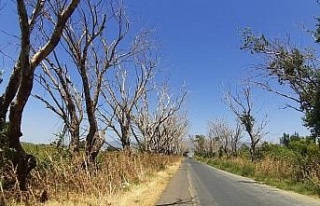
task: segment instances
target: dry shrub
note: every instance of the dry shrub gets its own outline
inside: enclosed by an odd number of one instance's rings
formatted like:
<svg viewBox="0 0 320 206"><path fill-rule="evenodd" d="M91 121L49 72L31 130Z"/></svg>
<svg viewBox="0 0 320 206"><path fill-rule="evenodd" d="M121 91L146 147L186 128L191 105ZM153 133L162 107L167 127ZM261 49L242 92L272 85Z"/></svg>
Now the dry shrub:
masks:
<svg viewBox="0 0 320 206"><path fill-rule="evenodd" d="M292 177L293 166L290 161L286 161L282 159L276 159L269 157L265 157L263 160L256 163L255 162L256 173L257 175L262 176L274 177L279 179L280 180L287 179Z"/></svg>
<svg viewBox="0 0 320 206"><path fill-rule="evenodd" d="M252 162L250 159L238 157L239 158L229 158L215 159L219 160L219 167L223 169L227 169L229 171L237 173L244 176L259 177L264 177L275 178L280 180L289 179L294 176L294 166L291 161L286 161L282 159L277 159L270 157L266 157L258 161Z"/></svg>
<svg viewBox="0 0 320 206"><path fill-rule="evenodd" d="M153 154L135 154L129 155L123 152L104 152L99 156L97 165L86 168L81 166L84 159L81 154L76 158L69 158L59 153L53 154L48 154L46 158L39 161L37 168L32 171L29 186L28 197L23 199L24 204L29 204L33 205L40 202L45 194L49 199L62 201L77 197L93 196L98 197L110 195L120 191L128 190L131 184L137 184L143 181L145 177L165 168L173 163L179 161L180 156L169 156ZM14 194L17 190L17 188L13 191L0 191L2 201L8 204L12 204L18 200Z"/></svg>
<svg viewBox="0 0 320 206"><path fill-rule="evenodd" d="M315 157L312 161L308 160L302 161L301 159L289 157L287 156L283 157L279 157L268 155L263 158L254 162L251 162L250 159L241 157L233 158L215 158L207 160L208 164L215 165L222 169L239 174L243 176L252 177L259 180L273 184L280 187L289 188L293 190L310 194L316 194L320 196L320 164L319 160Z"/></svg>

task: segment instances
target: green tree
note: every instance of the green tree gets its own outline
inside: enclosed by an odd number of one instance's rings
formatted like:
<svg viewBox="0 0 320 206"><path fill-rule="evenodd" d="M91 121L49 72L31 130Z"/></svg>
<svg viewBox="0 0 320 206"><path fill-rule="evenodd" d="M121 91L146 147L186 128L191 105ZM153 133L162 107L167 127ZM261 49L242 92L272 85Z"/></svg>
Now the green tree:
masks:
<svg viewBox="0 0 320 206"><path fill-rule="evenodd" d="M206 138L204 135L196 135L193 137L192 138L195 148L195 151L196 153L201 155L205 152L205 148Z"/></svg>
<svg viewBox="0 0 320 206"><path fill-rule="evenodd" d="M305 123L305 127L306 126L311 129L311 134L314 138L314 141L320 134L320 86L319 88L320 84L319 85L320 80L318 76L317 78L317 87L314 88L314 94L311 99L310 101L312 106L311 107L309 110L306 110L305 116L303 119Z"/></svg>
<svg viewBox="0 0 320 206"><path fill-rule="evenodd" d="M290 140L290 135L285 133L284 133L282 137L280 137L280 145L287 147L288 147Z"/></svg>
<svg viewBox="0 0 320 206"><path fill-rule="evenodd" d="M265 89L288 99L294 102L286 105L286 107L292 108L300 112L304 113L303 122L304 120L304 125L310 129L314 140L320 135L320 73L318 61L314 52L314 51L308 48L302 49L298 48L290 43L290 41L282 41L278 39L269 40L263 35L256 35L249 29L244 29L243 36L242 49L248 51L252 54L256 54L264 59L263 66L259 65L256 71L260 71L263 75L264 79L260 79L254 82L261 86ZM291 91L286 90L282 91L271 84L272 80L276 80L279 85L290 89ZM320 24L317 24L318 28L315 34L317 43L320 43Z"/></svg>
<svg viewBox="0 0 320 206"><path fill-rule="evenodd" d="M299 140L304 138L300 136L299 133L295 132L295 133L291 135L286 133L285 132L281 138L280 136L280 145L287 147L289 147L289 144L294 141L299 141Z"/></svg>

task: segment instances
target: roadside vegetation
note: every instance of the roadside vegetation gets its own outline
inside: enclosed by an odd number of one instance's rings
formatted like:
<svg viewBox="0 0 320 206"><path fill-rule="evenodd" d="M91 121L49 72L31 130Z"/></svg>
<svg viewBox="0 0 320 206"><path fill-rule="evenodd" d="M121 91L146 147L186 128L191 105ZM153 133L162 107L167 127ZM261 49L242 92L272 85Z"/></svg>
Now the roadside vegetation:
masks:
<svg viewBox="0 0 320 206"><path fill-rule="evenodd" d="M249 77L225 91L222 100L233 115L235 120L231 125L224 119L218 119L208 122L208 135L197 135L190 137L195 145L195 152L198 159L211 165L234 173L253 178L259 181L285 189L293 190L300 193L320 196L320 73L317 49L311 49L309 45L298 47L288 35L288 39L270 38L263 34L255 34L252 29L247 28L242 30L242 44L241 49L248 52L252 56L253 61L258 63L253 68ZM259 99L254 96L254 91L267 92L281 97L286 101L283 109L290 109L294 112L300 112L303 116L302 121L304 126L309 129L310 134L304 137L296 133L290 135L285 133L279 139L279 143L269 142L266 138L269 131L266 130L268 123L273 120L269 119L267 115L259 114L263 111L263 107L256 106ZM320 42L320 17L315 19L315 29L307 29L307 33L318 47Z"/></svg>
<svg viewBox="0 0 320 206"><path fill-rule="evenodd" d="M141 183L153 175L180 161L179 155L183 152L182 138L187 134L188 120L184 107L188 94L184 86L172 89L165 73L159 67L159 56L162 56L152 30L144 27L140 21L130 19L130 13L123 0L47 0L15 1L5 2L0 0L0 13L9 16L4 18L16 19L16 29L10 33L1 33L9 40L1 45L0 54L5 70L0 72L0 205L22 204L33 205L49 201L58 201L58 206L70 200L78 201L80 205L109 205L108 196L123 191L129 190L131 186ZM39 101L54 115L60 119L61 128L55 132L57 139L50 145L35 145L22 143L23 133L22 129L23 121L30 121L28 116L23 115L28 101L31 97ZM91 196L93 200L105 202L94 203L81 202ZM49 121L43 117L36 121ZM53 134L47 134L45 141ZM6 30L3 24L1 30Z"/></svg>
<svg viewBox="0 0 320 206"><path fill-rule="evenodd" d="M263 34L256 34L252 28L246 28L241 31L242 44L241 50L248 52L256 63L250 72L250 76L246 77L239 83L226 88L222 100L233 115L235 120L231 125L223 118L218 118L208 123L208 135L195 135L190 137L195 145L195 152L197 159L224 170L256 179L256 180L285 189L293 190L300 193L320 196L320 85L320 77L319 60L317 50L309 45L299 47L300 42L296 43L290 37L282 39L278 38L269 38ZM268 123L273 120L268 118L268 114L261 114L264 108L258 105L259 98L254 97L257 90L261 93L266 92L282 97L285 102L283 109L290 109L294 112L300 112L303 116L303 125L309 129L310 134L306 136L301 136L297 133L290 135L285 133L279 139L279 143L269 142L266 138L269 131L266 130ZM312 39L316 48L320 44L320 17L315 20L315 28L306 28L308 37Z"/></svg>
<svg viewBox="0 0 320 206"><path fill-rule="evenodd" d="M311 195L316 195L320 196L320 171L319 162L320 154L318 145L308 138L302 137L296 134L292 135L285 134L281 139L281 144L276 144L265 142L257 148L256 160L252 163L248 146L244 145L240 148L237 156L235 156L230 153L227 154L222 151L213 152L213 153L204 151L195 153L198 160L220 169L243 176L252 178L260 182L275 186L282 189L291 190L302 194Z"/></svg>
<svg viewBox="0 0 320 206"><path fill-rule="evenodd" d="M250 29L244 29L241 49L249 52L258 63L254 68L251 76L233 88L227 89L222 100L234 116L235 120L232 124L228 124L223 118L208 122L208 135L197 135L190 137L195 145L195 152L197 159L215 167L244 176L251 177L259 181L285 189L292 190L304 194L320 196L320 95L320 78L319 61L316 51L307 46L299 49L291 39L269 39L263 34L257 35ZM266 129L269 122L268 116L259 114L264 109L255 106L258 100L253 93L259 89L283 97L286 101L284 108L294 110L303 114L302 122L310 131L310 135L302 137L297 133L290 135L285 133L279 139L279 143L266 141L267 132ZM317 47L320 42L320 19L316 18L316 30L308 30Z"/></svg>
<svg viewBox="0 0 320 206"><path fill-rule="evenodd" d="M64 205L68 204L75 205L107 205L113 203L112 205L120 205L121 200L116 201L115 197L120 195L137 187L142 187L150 181L150 178L154 178L160 171L165 172L171 167L179 164L181 159L179 155L163 155L143 153L129 154L122 151L102 151L99 155L95 167L85 168L82 164L85 157L84 151L80 156L72 157L68 148L57 148L51 145L37 145L29 144L23 144L26 151L36 156L38 164L36 168L32 171L28 180L28 191L23 191L19 190L19 185L15 184L10 190L4 190L3 179L18 183L15 178L15 169L12 167L7 167L7 173L1 173L1 205L13 205L17 204L36 205L46 202L46 204ZM153 201L156 201L160 194L156 194ZM169 179L164 182L165 185ZM140 196L141 200L144 197Z"/></svg>
<svg viewBox="0 0 320 206"><path fill-rule="evenodd" d="M186 136L189 123L184 105L189 94L183 84L180 88L171 88L167 76L159 63L160 52L152 30L145 27L137 20L132 21L127 8L123 0L52 0L0 1L0 9L5 18L16 19L16 30L11 33L4 32L0 33L6 41L1 46L0 53L5 69L0 71L0 205L20 204L33 205L49 201L66 201L71 199L82 201L91 196L97 201L106 196L129 190L131 186L141 183L151 176L173 164L180 161L179 155L185 151L181 139ZM221 118L210 122L208 135L198 135L192 136L197 157L213 165L283 187L295 188L309 194L320 194L320 154L320 78L319 61L314 50L308 48L298 48L288 39L278 39L270 40L263 35L257 35L250 29L244 29L241 49L261 58L259 64L252 73L255 77L248 77L240 87L228 89L222 99L235 117L234 128ZM296 134L282 136L280 144L265 143L266 126L269 120L266 115L257 115L261 109L256 109L253 88L260 88L281 96L289 102L284 106L302 113L304 125L311 131L309 137L301 137ZM61 131L56 131L57 139L52 145L35 145L22 143L23 133L22 129L23 121L31 121L23 114L30 98L40 101L54 115L60 119ZM320 44L320 18L318 18L315 31L309 31L314 39L316 44ZM84 205L107 205L111 203L103 198L103 203L78 203ZM121 148L114 148L109 139L118 143ZM5 24L1 24L0 29L6 31ZM40 117L38 121L49 121ZM109 149L103 149L107 145Z"/></svg>

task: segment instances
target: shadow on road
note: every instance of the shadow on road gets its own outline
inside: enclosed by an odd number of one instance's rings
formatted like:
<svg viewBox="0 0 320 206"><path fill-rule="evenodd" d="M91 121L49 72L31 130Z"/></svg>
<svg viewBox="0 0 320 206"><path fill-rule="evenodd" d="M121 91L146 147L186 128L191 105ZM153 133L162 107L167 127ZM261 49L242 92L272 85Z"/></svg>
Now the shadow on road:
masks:
<svg viewBox="0 0 320 206"><path fill-rule="evenodd" d="M242 180L237 182L241 183L254 184L259 184L255 181L250 181Z"/></svg>
<svg viewBox="0 0 320 206"><path fill-rule="evenodd" d="M181 204L186 205L193 205L193 203L192 199L188 199L184 200L182 199L180 199L176 201L171 203L160 204L154 205L157 206L164 206L179 205L183 205Z"/></svg>

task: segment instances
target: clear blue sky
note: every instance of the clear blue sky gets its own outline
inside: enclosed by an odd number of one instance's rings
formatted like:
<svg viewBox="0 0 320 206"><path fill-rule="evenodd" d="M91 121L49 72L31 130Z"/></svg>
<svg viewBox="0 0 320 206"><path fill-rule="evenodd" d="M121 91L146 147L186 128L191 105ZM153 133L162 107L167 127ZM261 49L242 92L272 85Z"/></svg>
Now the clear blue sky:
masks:
<svg viewBox="0 0 320 206"><path fill-rule="evenodd" d="M239 49L241 44L241 38L238 33L241 28L250 27L257 33L262 33L271 38L277 37L284 38L290 33L292 41L301 46L317 46L312 43L312 38L304 31L304 27L314 30L316 22L314 19L319 13L320 6L313 0L240 0L223 1L205 0L140 0L136 1L130 1L129 6L150 25L156 27L156 34L162 43L166 57L166 62L170 67L173 81L178 84L185 80L191 93L189 108L191 126L190 134L206 134L208 120L223 117L228 119L231 124L234 118L221 100L223 93L222 85L235 84L248 76L249 69L257 60L251 55ZM274 140L285 132L293 133L297 131L304 135L309 133L301 124L301 114L292 110L284 110L278 109L284 105L283 99L259 91L255 95L256 109L261 109L261 113L267 113L270 121L267 131L269 132L268 138Z"/></svg>
<svg viewBox="0 0 320 206"><path fill-rule="evenodd" d="M180 86L185 81L191 94L189 99L188 108L191 123L190 134L207 134L207 120L224 117L232 124L233 118L227 107L221 101L222 93L222 84L230 84L234 85L242 79L247 78L249 69L256 61L254 57L240 50L240 41L239 30L248 26L258 33L263 33L269 38L278 37L283 38L290 34L292 41L301 46L313 46L311 37L305 32L303 26L313 30L316 22L314 19L319 13L320 6L314 0L232 0L228 1L196 0L128 0L127 4L130 14L133 18L132 27L138 26L142 23L155 28L155 35L161 43L161 50L163 57L161 66L170 72L170 79L173 87ZM309 133L301 124L301 114L291 110L279 110L284 103L283 99L261 92L255 94L257 107L268 114L270 122L267 129L270 133L268 138L274 140L285 132L291 133L297 131L304 135ZM25 136L21 141L47 142L52 140L52 133L58 129L58 120L52 116L50 112L43 109L43 105L32 100L28 104L24 118L23 129ZM137 21L138 17L142 19L141 22Z"/></svg>

